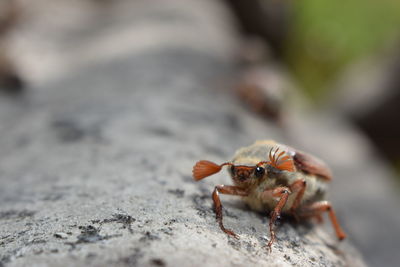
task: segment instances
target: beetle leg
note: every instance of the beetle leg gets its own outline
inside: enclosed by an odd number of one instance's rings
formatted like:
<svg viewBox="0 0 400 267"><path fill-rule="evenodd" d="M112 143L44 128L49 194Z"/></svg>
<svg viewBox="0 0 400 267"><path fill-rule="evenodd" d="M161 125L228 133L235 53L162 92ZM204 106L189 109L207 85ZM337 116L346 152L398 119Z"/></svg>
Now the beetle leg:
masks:
<svg viewBox="0 0 400 267"><path fill-rule="evenodd" d="M219 193L223 194L234 195L242 196L246 196L249 194L245 190L239 187L235 186L217 185L214 190L212 194L212 196L214 203L216 215L216 218L222 231L229 235L233 236L237 238L237 235L232 231L224 227L223 222L222 205L219 197Z"/></svg>
<svg viewBox="0 0 400 267"><path fill-rule="evenodd" d="M273 211L271 212L270 217L269 225L270 235L270 241L268 242L268 246L271 253L272 250L272 245L274 242L276 238L275 237L275 232L273 228L275 224L276 220L280 218L280 213L286 203L288 198L291 193L290 189L286 187L278 187L273 190L272 191L272 196L276 198L279 198L279 200Z"/></svg>
<svg viewBox="0 0 400 267"><path fill-rule="evenodd" d="M296 216L299 220L300 222L300 218L302 220L314 219L316 223L320 224L324 222L324 220L322 216L322 214L318 213L310 215L303 215L300 210L300 212L297 212L301 214L299 215L300 214L296 214Z"/></svg>
<svg viewBox="0 0 400 267"><path fill-rule="evenodd" d="M339 240L343 240L346 236L346 235L340 226L334 211L331 205L328 201L320 201L311 204L301 209L299 213L301 217L311 217L316 216L317 218L321 218L321 213L327 211L329 212L329 216L332 223L334 229Z"/></svg>
<svg viewBox="0 0 400 267"><path fill-rule="evenodd" d="M306 187L306 182L304 179L300 179L298 180L297 180L290 185L290 190L291 188L292 193L297 193L297 194L294 200L291 209L290 207L290 212L298 222L299 220L298 216L296 212L296 211L300 204L304 194Z"/></svg>

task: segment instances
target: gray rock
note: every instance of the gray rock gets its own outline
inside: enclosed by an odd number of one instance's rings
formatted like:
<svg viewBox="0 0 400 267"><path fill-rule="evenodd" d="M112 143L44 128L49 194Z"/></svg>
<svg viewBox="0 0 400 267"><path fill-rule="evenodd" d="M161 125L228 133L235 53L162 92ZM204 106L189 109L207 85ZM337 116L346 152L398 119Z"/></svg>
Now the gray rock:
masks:
<svg viewBox="0 0 400 267"><path fill-rule="evenodd" d="M23 99L0 98L0 105L0 265L15 266L204 266L258 265L279 266L364 266L361 256L348 240L339 245L331 231L311 224L294 224L284 221L277 231L277 240L270 255L265 247L268 240L268 216L249 211L238 199L222 197L226 209L225 224L241 235L239 240L227 237L219 228L215 221L210 194L215 184L230 183L225 173L196 184L191 177L191 169L195 161L204 158L220 162L228 159L235 150L258 139L270 138L285 142L283 130L245 111L227 91L218 90L222 81L235 73L232 54L231 36L225 13L212 1L182 5L172 0L173 5L158 6L134 9L143 16L131 23L133 28L139 24L162 25L168 29L180 28L174 21L184 18L186 27L182 32L193 39L165 42L150 49L134 48L110 59L101 54L92 64L76 64L76 68L55 79L31 76L33 87ZM217 14L220 18L220 22L210 27L205 26ZM198 46L205 40L209 43L207 47ZM154 19L167 18L160 23ZM84 47L93 47L91 42Z"/></svg>

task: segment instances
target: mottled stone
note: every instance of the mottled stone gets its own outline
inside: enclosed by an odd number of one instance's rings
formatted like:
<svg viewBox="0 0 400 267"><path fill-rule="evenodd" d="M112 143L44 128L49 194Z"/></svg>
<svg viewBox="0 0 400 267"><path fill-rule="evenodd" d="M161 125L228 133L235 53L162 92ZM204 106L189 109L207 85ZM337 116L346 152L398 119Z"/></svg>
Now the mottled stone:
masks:
<svg viewBox="0 0 400 267"><path fill-rule="evenodd" d="M268 240L268 216L251 211L240 201L224 196L222 200L226 208L225 223L239 234L240 240L229 238L220 230L215 220L210 195L214 185L230 182L225 172L195 184L191 177L191 168L196 160L204 158L220 162L228 159L237 148L267 137L284 142L291 140L283 137L283 130L244 110L228 92L223 90L224 80L235 74L233 37L226 11L214 1L190 1L184 0L148 5L146 1L135 1L125 6L122 18L114 15L102 24L86 24L99 31L85 41L74 40L81 37L75 31L68 40L53 40L54 46L80 43L82 51L88 52L102 40L121 47L122 54L107 56L104 42L90 57L82 52L82 58L93 60L91 65L78 58L67 62L75 68L56 72L30 74L31 92L18 100L0 97L0 265L13 266L205 266L263 266L364 266L362 259L348 241L338 244L331 230L310 224L297 225L285 220L277 229L277 240L270 255L265 247ZM128 48L114 37L128 29L130 33L138 37L136 46ZM164 38L162 43L146 48L149 40L160 40L160 33ZM339 215L346 214L343 204L338 210ZM107 36L107 27L114 26L111 36ZM145 28L146 40L138 38ZM42 66L38 69L45 70L50 66ZM130 10L137 16L128 16Z"/></svg>

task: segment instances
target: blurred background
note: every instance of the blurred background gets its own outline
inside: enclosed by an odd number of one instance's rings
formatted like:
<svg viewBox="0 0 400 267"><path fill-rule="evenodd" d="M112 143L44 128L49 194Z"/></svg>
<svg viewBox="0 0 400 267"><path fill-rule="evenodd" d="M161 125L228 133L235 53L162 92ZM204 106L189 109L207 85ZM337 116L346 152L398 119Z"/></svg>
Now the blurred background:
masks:
<svg viewBox="0 0 400 267"><path fill-rule="evenodd" d="M399 74L400 68L400 2L395 0L383 0L378 3L372 0L359 0L322 2L317 0L291 1L260 0L225 0L224 3L234 17L232 22L240 33L243 46L238 57L246 68L273 62L277 62L284 67L312 108L329 107L348 118L368 136L382 155L388 160L399 178L400 168L400 127L396 120L399 116L400 86ZM57 77L57 72L65 71L77 62L80 55L91 52L79 48L80 42L94 34L90 31L95 23L106 25L110 17L106 10L126 16L122 10L118 10L111 0L55 1L38 0L34 6L30 1L18 0L2 0L0 4L0 84L2 91L13 94L19 92L44 78L48 79ZM76 58L70 56L72 48ZM57 65L58 61L63 61L63 66ZM275 111L270 110L268 114L272 116Z"/></svg>
<svg viewBox="0 0 400 267"><path fill-rule="evenodd" d="M223 83L227 93L235 95L242 105L267 121L275 123L286 130L291 119L284 118L287 111L299 105L310 114L328 113L347 121L371 143L378 162L383 165L391 181L381 180L400 197L400 0L358 0L336 1L306 0L214 0L226 12L233 29L232 48L233 53L228 55L234 66L236 75ZM113 57L122 57L133 47L140 50L142 46L148 48L164 42L168 44L174 41L174 35L163 36L164 32L158 29L152 29L153 40L145 29L131 28L128 22L141 18L141 12L150 3L145 1L101 0L0 0L0 94L2 98L23 99L29 98L31 88L38 88L72 72L78 67L93 65ZM376 266L385 259L367 256L377 244L365 244L360 239L357 243L369 262ZM391 198L389 210L383 210L381 214L399 213L398 204L400 198ZM215 19L204 22L211 30L218 21L217 13L209 15ZM166 16L146 19L171 22L175 18ZM171 15L177 5L191 5L181 1L172 1ZM207 49L207 40L198 44L198 49ZM127 2L136 2L133 10ZM358 186L352 183L352 190ZM181 37L177 32L176 41ZM201 3L197 7L201 12ZM151 1L154 6L158 1ZM176 20L177 25L183 20ZM164 3L162 9L169 5ZM383 195L382 202L387 201Z"/></svg>
<svg viewBox="0 0 400 267"><path fill-rule="evenodd" d="M234 13L245 38L254 38L268 45L270 55L284 65L295 80L299 89L315 109L328 106L349 119L367 135L380 151L399 172L400 152L400 131L397 122L400 111L398 107L400 90L399 76L400 72L400 2L395 0L386 0L378 2L369 0L331 1L306 0L302 1L285 1L263 0L255 1L233 0L227 2Z"/></svg>

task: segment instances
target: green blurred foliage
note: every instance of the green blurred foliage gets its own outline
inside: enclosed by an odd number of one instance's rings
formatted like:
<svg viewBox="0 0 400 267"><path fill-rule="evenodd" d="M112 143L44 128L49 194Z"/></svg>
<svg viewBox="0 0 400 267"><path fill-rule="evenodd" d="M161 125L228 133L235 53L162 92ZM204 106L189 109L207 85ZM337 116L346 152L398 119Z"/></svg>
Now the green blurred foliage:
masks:
<svg viewBox="0 0 400 267"><path fill-rule="evenodd" d="M351 62L367 55L377 52L400 35L400 0L293 0L293 24L286 48L286 56L289 64L299 82L313 100L318 101L324 96L330 84L344 67Z"/></svg>

